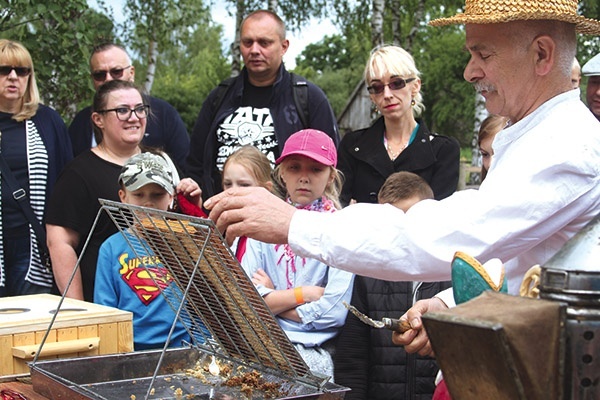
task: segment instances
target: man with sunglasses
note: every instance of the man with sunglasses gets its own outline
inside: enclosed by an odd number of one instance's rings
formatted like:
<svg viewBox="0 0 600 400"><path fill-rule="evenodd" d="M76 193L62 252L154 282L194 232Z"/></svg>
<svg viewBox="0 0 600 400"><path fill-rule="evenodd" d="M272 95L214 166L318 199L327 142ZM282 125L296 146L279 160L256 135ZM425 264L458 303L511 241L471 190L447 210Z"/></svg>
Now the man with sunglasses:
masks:
<svg viewBox="0 0 600 400"><path fill-rule="evenodd" d="M328 99L320 88L305 79L289 73L283 64L283 57L290 44L286 38L285 23L275 13L265 10L258 10L248 15L241 24L240 37L240 48L245 66L238 77L223 82L211 92L204 102L191 136L191 148L187 162L187 173L200 184L205 198L221 191L221 173L223 165L228 156L241 146L251 144L264 152L273 164L279 156L286 139L294 133L305 128L318 129L328 134L337 146L339 138L336 120Z"/></svg>
<svg viewBox="0 0 600 400"><path fill-rule="evenodd" d="M148 116L146 132L141 144L151 147L160 148L169 154L182 172L189 149L189 136L185 125L176 109L164 100L151 96L147 96L147 100L150 105L150 115ZM131 60L124 48L112 43L106 43L95 47L90 58L90 68L92 81L96 90L107 81L114 80L134 81L135 75L135 68L132 64ZM73 151L75 156L89 149L97 144L93 132L91 121L91 107L86 107L77 114L68 129L72 141Z"/></svg>

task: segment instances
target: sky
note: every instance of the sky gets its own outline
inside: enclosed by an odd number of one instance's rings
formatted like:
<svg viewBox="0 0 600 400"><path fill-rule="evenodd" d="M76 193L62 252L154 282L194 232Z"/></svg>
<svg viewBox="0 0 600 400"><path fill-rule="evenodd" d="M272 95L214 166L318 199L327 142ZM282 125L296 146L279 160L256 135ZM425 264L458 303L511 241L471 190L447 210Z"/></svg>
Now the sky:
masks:
<svg viewBox="0 0 600 400"><path fill-rule="evenodd" d="M325 34L333 34L336 30L335 26L328 20L313 20L300 31L293 33L288 31L288 38L290 45L288 50L284 57L284 61L286 68L291 69L295 68L295 59L303 50L309 44L318 42L323 38ZM223 49L227 51L234 37L235 23L235 19L233 15L230 16L228 10L231 10L232 15L235 11L234 6L222 1L216 1L212 8L212 15L214 22L223 25L223 32L222 45ZM115 21L122 22L125 18L123 11L124 0L105 0L106 5L112 7ZM88 4L92 7L97 8L96 0L88 0Z"/></svg>

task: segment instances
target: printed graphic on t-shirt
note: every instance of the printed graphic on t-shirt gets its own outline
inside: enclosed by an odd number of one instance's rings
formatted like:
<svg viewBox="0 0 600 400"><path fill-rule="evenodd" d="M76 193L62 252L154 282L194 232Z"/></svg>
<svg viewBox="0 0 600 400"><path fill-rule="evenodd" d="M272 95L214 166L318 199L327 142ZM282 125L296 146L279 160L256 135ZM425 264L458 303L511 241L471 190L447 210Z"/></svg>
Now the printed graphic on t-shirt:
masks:
<svg viewBox="0 0 600 400"><path fill-rule="evenodd" d="M159 296L161 296L161 289L165 289L172 281L172 277L156 256L136 257L130 258L128 253L123 253L119 258L119 264L121 268L119 272L123 280L132 290L138 297L144 305L148 305Z"/></svg>
<svg viewBox="0 0 600 400"><path fill-rule="evenodd" d="M229 155L242 146L250 144L256 147L266 154L269 160L274 164L278 150L277 140L275 135L272 117L268 108L256 108L248 106L239 108L230 115L226 117L217 130L217 154L216 163L219 170L222 171L225 162Z"/></svg>

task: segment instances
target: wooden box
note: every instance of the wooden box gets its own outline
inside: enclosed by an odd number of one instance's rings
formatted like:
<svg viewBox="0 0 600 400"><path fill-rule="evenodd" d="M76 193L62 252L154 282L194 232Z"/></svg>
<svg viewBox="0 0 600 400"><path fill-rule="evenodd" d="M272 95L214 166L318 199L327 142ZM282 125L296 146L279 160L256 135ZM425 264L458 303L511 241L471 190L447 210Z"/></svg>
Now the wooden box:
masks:
<svg viewBox="0 0 600 400"><path fill-rule="evenodd" d="M133 351L133 336L132 313L114 308L77 300L65 298L57 317L50 330L38 360L88 356L129 352ZM27 363L33 360L40 344L48 330L52 318L62 297L48 294L40 294L0 298L0 377L15 375L29 374L29 367Z"/></svg>

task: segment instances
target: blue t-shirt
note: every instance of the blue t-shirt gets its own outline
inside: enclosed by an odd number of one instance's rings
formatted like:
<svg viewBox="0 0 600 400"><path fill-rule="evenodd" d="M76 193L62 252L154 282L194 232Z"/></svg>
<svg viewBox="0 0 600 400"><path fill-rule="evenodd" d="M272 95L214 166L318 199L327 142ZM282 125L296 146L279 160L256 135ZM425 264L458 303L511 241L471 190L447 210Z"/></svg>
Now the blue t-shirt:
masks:
<svg viewBox="0 0 600 400"><path fill-rule="evenodd" d="M161 290L171 299L181 299L182 295L167 269L163 265L157 256L140 254L139 248L144 248L133 235L128 234L127 239L137 248L135 253L120 231L108 238L102 245L99 252L94 293L94 302L134 313L133 314L134 350L159 349L163 348L176 315L171 306L178 307L177 303L169 305ZM169 347L180 347L183 341L190 342L190 338L181 321L177 321Z"/></svg>

